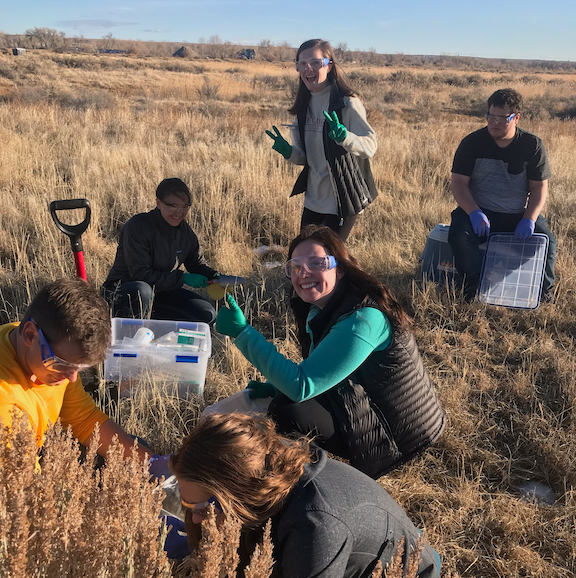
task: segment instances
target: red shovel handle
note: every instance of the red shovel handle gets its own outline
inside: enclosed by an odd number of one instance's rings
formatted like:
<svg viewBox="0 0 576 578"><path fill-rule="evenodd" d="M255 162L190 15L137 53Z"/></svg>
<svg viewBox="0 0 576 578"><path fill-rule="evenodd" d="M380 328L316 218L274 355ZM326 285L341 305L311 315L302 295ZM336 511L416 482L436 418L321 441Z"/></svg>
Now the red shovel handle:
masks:
<svg viewBox="0 0 576 578"><path fill-rule="evenodd" d="M76 270L76 275L86 281L87 279L83 255L83 248L81 238L82 233L86 230L90 222L91 214L91 209L90 202L86 199L72 199L70 200L64 200L54 201L50 203L50 213L57 227L70 238L72 249L74 254ZM83 221L75 225L68 225L60 221L55 211L63 210L80 209L85 208L85 217Z"/></svg>

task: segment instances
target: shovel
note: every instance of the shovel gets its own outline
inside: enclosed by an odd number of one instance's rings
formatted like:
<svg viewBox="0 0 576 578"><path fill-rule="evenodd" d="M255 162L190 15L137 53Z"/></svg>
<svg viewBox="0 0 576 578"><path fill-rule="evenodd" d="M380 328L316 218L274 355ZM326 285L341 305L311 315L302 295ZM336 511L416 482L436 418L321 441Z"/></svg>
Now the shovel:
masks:
<svg viewBox="0 0 576 578"><path fill-rule="evenodd" d="M209 281L209 285L207 289L208 294L213 300L218 300L224 297L227 292L232 290L235 285L241 285L245 283L246 279L242 277L227 275L220 275L220 277Z"/></svg>
<svg viewBox="0 0 576 578"><path fill-rule="evenodd" d="M86 199L73 199L69 200L59 200L51 202L49 207L52 218L59 229L70 238L72 249L74 256L77 277L87 281L81 236L85 231L90 223L91 213L91 209L90 202ZM68 225L60 221L55 211L78 209L85 208L85 217L83 221L75 225Z"/></svg>

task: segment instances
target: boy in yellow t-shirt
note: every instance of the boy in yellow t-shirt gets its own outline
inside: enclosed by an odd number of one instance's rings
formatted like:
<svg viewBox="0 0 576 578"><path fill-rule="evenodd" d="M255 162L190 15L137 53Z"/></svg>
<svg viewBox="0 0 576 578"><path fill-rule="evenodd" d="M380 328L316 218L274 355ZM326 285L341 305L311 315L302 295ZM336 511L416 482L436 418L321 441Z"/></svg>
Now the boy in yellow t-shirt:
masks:
<svg viewBox="0 0 576 578"><path fill-rule="evenodd" d="M20 323L12 323L0 326L0 419L4 425L9 425L13 411L25 413L37 435L38 445L42 445L45 432L49 424L60 418L63 427L71 426L73 434L82 444L89 445L96 424L100 423L100 445L97 453L104 456L115 434L129 456L135 440L117 424L101 411L83 387L78 372L104 360L110 341L110 318L107 304L94 289L81 279L62 279L44 286L29 305ZM138 452L141 458L152 453L145 445L138 444Z"/></svg>

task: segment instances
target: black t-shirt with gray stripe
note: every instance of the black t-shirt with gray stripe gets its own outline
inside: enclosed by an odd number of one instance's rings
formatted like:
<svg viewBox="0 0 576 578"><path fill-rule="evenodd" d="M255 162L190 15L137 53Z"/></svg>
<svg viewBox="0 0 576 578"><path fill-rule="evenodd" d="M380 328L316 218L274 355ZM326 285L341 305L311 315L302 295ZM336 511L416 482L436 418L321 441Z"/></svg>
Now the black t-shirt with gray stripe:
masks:
<svg viewBox="0 0 576 578"><path fill-rule="evenodd" d="M459 145L453 161L452 172L470 177L469 188L474 199L480 208L503 213L522 213L526 206L529 193L528 180L543 181L550 178L550 170L546 150L540 138L533 134L517 127L514 139L506 148L499 147L489 133L487 126L466 136Z"/></svg>

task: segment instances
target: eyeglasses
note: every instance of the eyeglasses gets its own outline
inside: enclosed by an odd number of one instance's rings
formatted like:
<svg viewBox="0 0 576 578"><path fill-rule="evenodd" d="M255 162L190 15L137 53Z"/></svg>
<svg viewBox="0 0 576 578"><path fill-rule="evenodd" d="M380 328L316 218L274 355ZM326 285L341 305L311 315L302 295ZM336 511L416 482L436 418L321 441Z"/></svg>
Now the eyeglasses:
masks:
<svg viewBox="0 0 576 578"><path fill-rule="evenodd" d="M179 205L170 203L166 203L165 201L161 200L161 201L170 211L174 212L178 212L180 211L184 213L187 213L191 206L190 204L183 205Z"/></svg>
<svg viewBox="0 0 576 578"><path fill-rule="evenodd" d="M495 115L488 113L487 112L485 116L488 122L509 124L515 117L517 113L510 113L512 114L506 116L502 115Z"/></svg>
<svg viewBox="0 0 576 578"><path fill-rule="evenodd" d="M207 517L208 513L208 508L210 504L213 504L215 509L216 514L222 513L223 509L216 497L214 495L206 501L199 503L189 503L181 499L182 506L194 514L199 516L203 518Z"/></svg>
<svg viewBox="0 0 576 578"><path fill-rule="evenodd" d="M289 279L293 275L299 275L304 266L310 272L321 272L335 268L338 264L334 256L330 255L325 256L303 256L292 259L286 262L285 267L285 274Z"/></svg>
<svg viewBox="0 0 576 578"><path fill-rule="evenodd" d="M54 353L42 331L33 318L29 317L26 319L35 324L38 330L40 351L43 365L50 371L63 373L72 372L77 372L92 366L90 364L75 364L67 361L59 357Z"/></svg>
<svg viewBox="0 0 576 578"><path fill-rule="evenodd" d="M304 70L309 66L314 70L319 70L327 65L331 62L329 58L325 57L321 59L301 60L296 60L295 63L296 70L301 71L299 70Z"/></svg>

